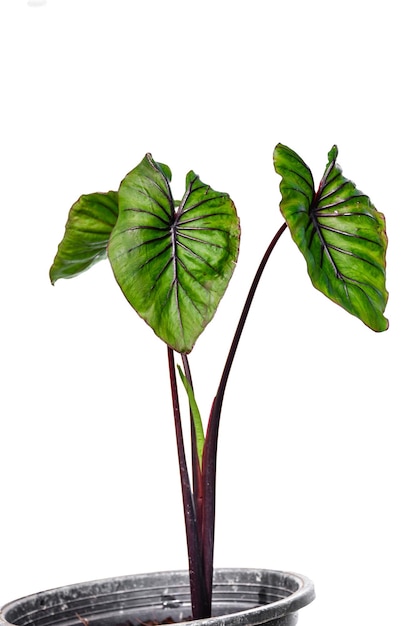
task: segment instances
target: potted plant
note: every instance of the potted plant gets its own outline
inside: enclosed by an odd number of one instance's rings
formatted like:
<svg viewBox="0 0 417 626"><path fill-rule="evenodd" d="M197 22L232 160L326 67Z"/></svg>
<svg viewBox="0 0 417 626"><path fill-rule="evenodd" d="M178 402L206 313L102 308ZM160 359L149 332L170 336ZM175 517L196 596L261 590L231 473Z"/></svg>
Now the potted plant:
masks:
<svg viewBox="0 0 417 626"><path fill-rule="evenodd" d="M310 169L296 153L279 143L274 150L274 166L281 179L281 211L285 221L274 235L260 263L246 299L205 428L198 408L188 356L201 333L213 317L230 280L238 257L240 236L239 221L234 204L228 194L215 191L191 171L186 178L186 188L182 201L175 201L170 190L171 173L167 165L156 162L149 153L122 181L118 191L82 195L71 208L64 235L50 271L51 282L76 276L108 256L115 277L128 302L167 346L168 377L171 391L188 551L189 570L136 575L79 584L37 594L12 603L3 608L1 622L19 625L85 624L115 625L198 620L200 624L213 624L218 615L222 624L295 624L298 610L314 599L313 585L305 576L280 571L228 569L213 570L217 442L224 394L238 345L261 275L275 246L287 227L306 260L309 275L314 286L375 331L384 331L389 326L384 314L388 296L385 285L385 259L387 242L384 217L342 172L336 161L338 153L336 145L330 150L324 174L316 190ZM178 385L183 385L187 396L191 438L190 449L191 473L188 469Z"/></svg>

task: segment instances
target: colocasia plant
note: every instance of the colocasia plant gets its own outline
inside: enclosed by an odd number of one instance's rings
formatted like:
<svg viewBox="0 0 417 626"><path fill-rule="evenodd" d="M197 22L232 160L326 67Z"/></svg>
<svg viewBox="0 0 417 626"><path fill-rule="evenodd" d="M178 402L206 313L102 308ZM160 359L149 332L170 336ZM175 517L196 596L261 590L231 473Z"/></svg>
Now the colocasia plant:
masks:
<svg viewBox="0 0 417 626"><path fill-rule="evenodd" d="M231 277L238 258L240 230L236 209L228 194L215 191L192 171L187 175L184 195L180 202L173 199L170 186L171 172L167 165L156 162L149 153L122 181L118 191L82 195L71 208L64 235L50 271L52 284L61 278L71 278L88 269L99 260L108 257L116 280L127 300L167 346L168 373L172 398L188 551L191 596L194 620L211 614L215 509L216 459L220 417L227 381L244 325L262 272L277 242L287 227L306 261L309 275L314 286L375 331L384 331L389 326L384 314L388 296L385 285L385 261L387 242L384 216L375 209L368 196L359 191L353 182L345 178L336 161L338 152L335 145L330 151L324 174L316 190L310 169L296 153L282 144L277 144L273 157L275 170L281 177L281 210L284 220L267 249L254 276L230 349L205 429L196 402L188 356L197 339L214 315ZM177 381L185 387L191 421L191 474L187 468ZM175 352L180 362L176 366Z"/></svg>

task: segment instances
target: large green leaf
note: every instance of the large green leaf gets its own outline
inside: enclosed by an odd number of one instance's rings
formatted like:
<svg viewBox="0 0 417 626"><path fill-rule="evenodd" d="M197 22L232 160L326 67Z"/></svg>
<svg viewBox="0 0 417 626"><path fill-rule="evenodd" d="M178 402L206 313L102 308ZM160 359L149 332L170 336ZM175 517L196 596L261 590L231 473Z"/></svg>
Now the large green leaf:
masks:
<svg viewBox="0 0 417 626"><path fill-rule="evenodd" d="M169 185L171 174L168 166L156 163L148 153L140 164L122 180L119 190L119 216L109 242L108 254L116 279L127 299L138 313L169 346L181 353L190 352L197 338L212 318L234 270L239 248L239 223L233 202L227 194L214 191L192 172L187 175L185 195L179 204L174 202Z"/></svg>
<svg viewBox="0 0 417 626"><path fill-rule="evenodd" d="M94 193L81 196L71 207L63 238L58 247L58 251L50 271L50 278L53 285L59 278L71 278L90 268L96 262L106 257L106 251L111 232L117 220L118 212L118 192L110 191L106 193Z"/></svg>
<svg viewBox="0 0 417 626"><path fill-rule="evenodd" d="M384 216L376 210L368 197L358 190L353 182L345 178L336 160L338 153L336 145L329 153L326 170L316 193L311 171L300 157L288 147L278 144L274 152L274 163L277 173L283 177L280 186L282 198L280 207L294 240L306 259L310 277L314 286L335 302L360 319L375 331L387 330L388 322L383 314L388 298L385 283L385 260L387 241Z"/></svg>

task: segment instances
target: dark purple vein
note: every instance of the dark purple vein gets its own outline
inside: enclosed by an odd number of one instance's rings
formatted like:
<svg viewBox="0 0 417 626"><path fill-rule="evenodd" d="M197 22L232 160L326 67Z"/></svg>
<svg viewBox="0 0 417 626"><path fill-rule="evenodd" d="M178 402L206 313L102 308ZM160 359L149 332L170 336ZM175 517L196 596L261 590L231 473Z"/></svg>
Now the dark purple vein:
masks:
<svg viewBox="0 0 417 626"><path fill-rule="evenodd" d="M305 182L310 189L314 192L314 188L313 179L311 173L311 172L307 166L305 166L309 173L310 173L311 179L309 180L302 175L294 169L283 166L280 169L284 172L288 172L293 174L297 177Z"/></svg>
<svg viewBox="0 0 417 626"><path fill-rule="evenodd" d="M184 250L192 256L208 267L211 271L216 273L216 276L218 273L215 267L210 264L207 259L198 254L190 248L189 248L178 242L178 243L182 248ZM186 265L182 259L178 256L178 261L181 265L193 279L199 282L191 273Z"/></svg>
<svg viewBox="0 0 417 626"><path fill-rule="evenodd" d="M324 193L325 190L327 186L329 186L331 181L327 181L327 183L323 189L322 195L320 197L320 202L334 195L344 188L346 185L350 184L351 181L347 180L349 179L344 179L344 181L334 189L330 191L328 192L330 193ZM337 176L333 179L334 181L337 177Z"/></svg>
<svg viewBox="0 0 417 626"><path fill-rule="evenodd" d="M145 174L141 178L149 181L152 186L157 188L161 193L167 200L169 204L172 213L174 208L174 203L169 183L162 171L157 167L156 168L152 162L151 165L156 172L161 176L164 182L164 188L157 182L153 179ZM160 207L163 208L165 212L165 207ZM140 191L140 189L137 190Z"/></svg>
<svg viewBox="0 0 417 626"><path fill-rule="evenodd" d="M356 217L361 218L359 217L369 218L373 220L373 221L377 221L374 215L368 212L364 209L360 209L360 212L346 211L342 213L338 212L322 213L321 210L319 211L316 210L316 214L320 220L326 218L331 218L335 219L342 218ZM323 208L328 208L327 206Z"/></svg>
<svg viewBox="0 0 417 626"><path fill-rule="evenodd" d="M209 213L185 219L183 217L186 212L184 212L181 217L178 223L181 228L185 224L196 222L203 220L222 217L228 218L232 217L230 212L217 212Z"/></svg>
<svg viewBox="0 0 417 626"><path fill-rule="evenodd" d="M141 242L133 246L127 250L127 253L131 253L144 247L144 246L153 245L157 242L163 241L167 240L167 235L159 237L150 239L146 241ZM171 248L170 242L166 247L158 252L155 256L148 258L144 266L148 263L153 261L154 259L159 257L163 253Z"/></svg>
<svg viewBox="0 0 417 626"><path fill-rule="evenodd" d="M356 233L353 233L334 228L321 223L320 224L321 229L336 234L350 238L352 238L370 243L374 244L377 246L382 247L382 244L378 241L365 237Z"/></svg>
<svg viewBox="0 0 417 626"><path fill-rule="evenodd" d="M152 257L148 259L143 263L141 265L137 266L136 271L139 271L151 264L157 259L167 253L170 248L170 244ZM160 271L155 279L154 286L153 284L150 290L152 291L155 285L160 278L165 272L168 267L172 261L172 257L170 255L169 258L165 264Z"/></svg>
<svg viewBox="0 0 417 626"><path fill-rule="evenodd" d="M350 256L365 263L367 263L371 266L377 268L375 269L381 270L381 269L380 265L372 261L361 256L360 255L349 250L346 250L342 248L336 246L332 244L327 244L327 247L341 254L348 256Z"/></svg>
<svg viewBox="0 0 417 626"><path fill-rule="evenodd" d="M180 240L180 236L182 240L183 239L200 244L204 244L209 245L212 249L213 247L221 249L225 248L222 245L213 243L209 240L202 239L197 237L194 237L190 235L182 233L179 233L178 240L178 244L182 244L184 248L185 246ZM189 229L198 232L210 230L210 229ZM219 229L211 229L217 231ZM227 232L228 231L222 231Z"/></svg>
<svg viewBox="0 0 417 626"><path fill-rule="evenodd" d="M217 195L208 196L201 200L189 206L184 205L182 208L181 214L183 215L203 206L205 204L212 201L216 201L222 199L228 199L228 195L226 194L215 194Z"/></svg>
<svg viewBox="0 0 417 626"><path fill-rule="evenodd" d="M363 194L356 194L341 200L339 200L336 202L332 202L321 205L322 200L321 198L318 204L314 210L318 213L323 209L327 209L336 207L341 206L345 206L349 203L354 202L352 203L357 204L364 199L368 200L367 196Z"/></svg>
<svg viewBox="0 0 417 626"><path fill-rule="evenodd" d="M160 208L168 218L167 222L163 216L159 215L157 212L153 212L149 210L138 207L127 207L123 209L123 212L132 212L144 214L157 218L165 224L170 224L173 217L166 213L163 206L160 204L150 196L146 196L151 200L151 202Z"/></svg>

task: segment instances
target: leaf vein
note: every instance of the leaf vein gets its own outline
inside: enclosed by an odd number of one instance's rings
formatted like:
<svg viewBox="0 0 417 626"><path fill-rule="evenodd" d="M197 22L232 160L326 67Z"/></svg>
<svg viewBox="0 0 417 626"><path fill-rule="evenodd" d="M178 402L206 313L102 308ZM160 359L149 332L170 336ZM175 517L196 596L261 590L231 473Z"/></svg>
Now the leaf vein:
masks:
<svg viewBox="0 0 417 626"><path fill-rule="evenodd" d="M297 177L305 182L310 189L314 192L314 189L310 180L309 180L304 176L300 174L300 173L293 169L282 165L280 168L282 172L292 173L293 174Z"/></svg>
<svg viewBox="0 0 417 626"><path fill-rule="evenodd" d="M214 272L217 274L218 273L215 267L209 263L209 261L202 256L197 253L191 248L180 242L178 242L178 245L192 256L202 262ZM181 265L186 272L197 282L200 282L196 278L190 271L189 269L179 256L178 260Z"/></svg>
<svg viewBox="0 0 417 626"><path fill-rule="evenodd" d="M356 233L353 233L334 228L321 223L320 224L321 229L343 236L353 238L370 243L374 244L380 247L383 247L381 242L363 236Z"/></svg>
<svg viewBox="0 0 417 626"><path fill-rule="evenodd" d="M371 266L377 268L375 269L381 270L381 268L379 264L377 264L370 260L363 257L358 254L348 250L339 247L332 244L327 244L328 248L336 251L347 256L350 256L356 259L365 263L367 263ZM341 275L340 271L338 274ZM335 264L337 266L336 261Z"/></svg>

